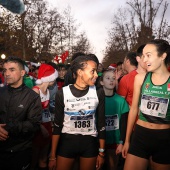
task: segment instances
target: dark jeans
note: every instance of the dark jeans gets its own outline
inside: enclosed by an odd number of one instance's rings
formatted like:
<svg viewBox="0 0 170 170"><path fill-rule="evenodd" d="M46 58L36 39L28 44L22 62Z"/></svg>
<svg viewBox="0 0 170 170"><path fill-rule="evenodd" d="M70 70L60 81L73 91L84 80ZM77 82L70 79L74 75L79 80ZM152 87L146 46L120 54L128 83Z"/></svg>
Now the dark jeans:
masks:
<svg viewBox="0 0 170 170"><path fill-rule="evenodd" d="M30 166L31 159L32 153L31 148L30 150L26 150L17 152L0 152L0 170L28 170Z"/></svg>

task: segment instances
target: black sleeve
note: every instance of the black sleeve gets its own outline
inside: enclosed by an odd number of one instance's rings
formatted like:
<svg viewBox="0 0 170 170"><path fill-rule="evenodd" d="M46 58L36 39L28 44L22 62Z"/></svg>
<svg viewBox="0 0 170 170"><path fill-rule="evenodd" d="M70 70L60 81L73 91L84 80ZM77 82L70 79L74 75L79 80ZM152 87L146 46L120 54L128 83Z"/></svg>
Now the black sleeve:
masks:
<svg viewBox="0 0 170 170"><path fill-rule="evenodd" d="M96 111L97 115L97 125L98 135L99 139L105 139L106 132L105 129L105 96L103 88L101 88L97 90L98 100L99 98L99 103Z"/></svg>
<svg viewBox="0 0 170 170"><path fill-rule="evenodd" d="M31 104L29 104L27 112L26 119L21 121L21 120L18 119L10 121L7 122L5 128L9 133L10 135L15 136L21 135L29 137L27 136L31 135L40 129L41 115L42 110L41 101L39 95L36 95L36 98L35 96L33 100L31 97L31 102L27 102Z"/></svg>
<svg viewBox="0 0 170 170"><path fill-rule="evenodd" d="M129 112L122 114L120 120L120 140L124 142L125 140L126 134L127 124L128 114Z"/></svg>
<svg viewBox="0 0 170 170"><path fill-rule="evenodd" d="M64 101L63 90L58 90L56 94L55 101L55 113L54 111L55 115L54 122L54 127L53 134L55 135L59 135L61 132L63 126L64 116Z"/></svg>

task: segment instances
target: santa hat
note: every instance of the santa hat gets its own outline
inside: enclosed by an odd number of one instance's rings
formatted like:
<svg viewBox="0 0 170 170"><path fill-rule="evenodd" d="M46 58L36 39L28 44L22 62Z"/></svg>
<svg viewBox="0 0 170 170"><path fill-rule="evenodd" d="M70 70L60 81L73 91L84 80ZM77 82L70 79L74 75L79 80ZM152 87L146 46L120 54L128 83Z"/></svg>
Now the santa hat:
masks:
<svg viewBox="0 0 170 170"><path fill-rule="evenodd" d="M110 64L108 68L109 69L113 69L114 71L117 67L117 65L115 64Z"/></svg>
<svg viewBox="0 0 170 170"><path fill-rule="evenodd" d="M39 66L38 75L38 79L36 80L36 84L42 84L44 82L49 82L53 81L58 77L58 73L51 65L45 64L41 64L40 68Z"/></svg>

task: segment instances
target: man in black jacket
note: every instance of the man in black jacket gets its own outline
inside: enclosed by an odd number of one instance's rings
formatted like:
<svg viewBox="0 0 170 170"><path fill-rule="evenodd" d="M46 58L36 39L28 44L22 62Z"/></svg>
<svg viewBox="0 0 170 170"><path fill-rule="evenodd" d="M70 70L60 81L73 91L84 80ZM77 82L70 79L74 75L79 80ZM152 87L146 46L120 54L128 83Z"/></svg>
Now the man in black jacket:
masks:
<svg viewBox="0 0 170 170"><path fill-rule="evenodd" d="M22 60L16 57L11 57L4 61L3 67L4 75L7 86L0 88L0 170L7 170L11 169L16 170L25 170L29 168L29 164L31 160L31 156L32 140L35 133L39 129L41 118L41 114L42 108L40 99L39 95L35 93L32 89L28 88L23 82L23 77L25 73L24 66Z"/></svg>

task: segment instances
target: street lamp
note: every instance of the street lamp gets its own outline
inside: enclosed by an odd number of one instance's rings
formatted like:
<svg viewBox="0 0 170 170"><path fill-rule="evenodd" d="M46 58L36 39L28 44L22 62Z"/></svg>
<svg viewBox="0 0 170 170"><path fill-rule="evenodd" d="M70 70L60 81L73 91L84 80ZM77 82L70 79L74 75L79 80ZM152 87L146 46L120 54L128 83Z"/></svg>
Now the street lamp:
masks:
<svg viewBox="0 0 170 170"><path fill-rule="evenodd" d="M6 57L6 55L4 54L3 55L2 53L1 58L3 61Z"/></svg>

